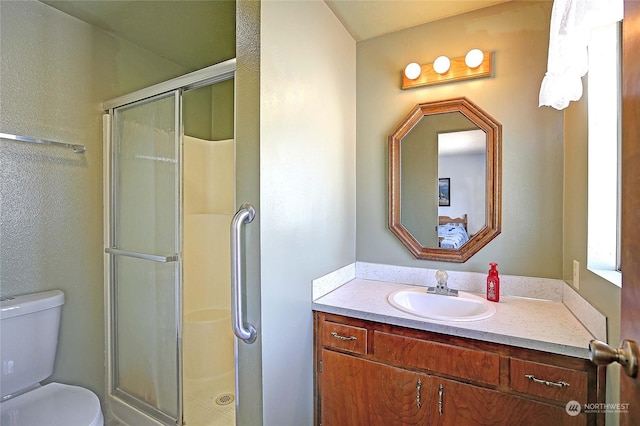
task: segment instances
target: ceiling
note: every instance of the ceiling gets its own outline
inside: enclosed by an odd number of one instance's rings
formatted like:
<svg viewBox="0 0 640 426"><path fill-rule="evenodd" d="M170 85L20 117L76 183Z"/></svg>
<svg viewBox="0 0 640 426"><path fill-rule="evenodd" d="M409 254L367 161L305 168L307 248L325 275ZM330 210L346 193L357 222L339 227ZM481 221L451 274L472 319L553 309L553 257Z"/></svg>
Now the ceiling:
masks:
<svg viewBox="0 0 640 426"><path fill-rule="evenodd" d="M46 4L172 61L193 70L199 69L223 60L205 57L205 52L217 52L226 48L221 41L228 40L231 31L235 32L235 2L215 0L195 1L190 0L148 1L108 0L95 1L79 0L41 0ZM505 2L509 0L324 0L357 42L410 27ZM235 55L234 51L222 53L222 58L226 59Z"/></svg>
<svg viewBox="0 0 640 426"><path fill-rule="evenodd" d="M40 0L52 7L156 54L193 71L235 56L235 46L228 43L235 38L235 2L214 0L201 1L183 0L152 0L148 1L130 0Z"/></svg>
<svg viewBox="0 0 640 426"><path fill-rule="evenodd" d="M426 23L506 2L511 0L360 0L325 0L325 2L338 18L356 41L360 41Z"/></svg>

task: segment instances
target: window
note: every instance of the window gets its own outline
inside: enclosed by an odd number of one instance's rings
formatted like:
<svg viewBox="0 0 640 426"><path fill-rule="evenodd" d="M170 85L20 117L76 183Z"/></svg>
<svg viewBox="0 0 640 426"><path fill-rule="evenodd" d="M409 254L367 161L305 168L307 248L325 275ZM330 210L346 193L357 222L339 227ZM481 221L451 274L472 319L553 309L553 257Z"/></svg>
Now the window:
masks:
<svg viewBox="0 0 640 426"><path fill-rule="evenodd" d="M620 27L618 22L593 30L589 46L588 101L588 237L587 269L621 287L620 258L620 132Z"/></svg>

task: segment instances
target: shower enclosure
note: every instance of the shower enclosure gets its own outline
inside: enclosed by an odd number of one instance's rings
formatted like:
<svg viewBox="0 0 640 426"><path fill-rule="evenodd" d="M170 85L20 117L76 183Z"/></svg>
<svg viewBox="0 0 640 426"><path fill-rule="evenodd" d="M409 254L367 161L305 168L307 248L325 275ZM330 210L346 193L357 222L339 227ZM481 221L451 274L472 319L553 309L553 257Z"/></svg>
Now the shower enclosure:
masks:
<svg viewBox="0 0 640 426"><path fill-rule="evenodd" d="M231 322L230 226L235 207L234 132L234 84L235 60L230 60L164 83L106 102L103 107L109 114L105 116L105 274L107 298L107 326L108 346L107 385L109 410L120 420L130 425L185 424L192 426L234 425L236 403L234 345Z"/></svg>

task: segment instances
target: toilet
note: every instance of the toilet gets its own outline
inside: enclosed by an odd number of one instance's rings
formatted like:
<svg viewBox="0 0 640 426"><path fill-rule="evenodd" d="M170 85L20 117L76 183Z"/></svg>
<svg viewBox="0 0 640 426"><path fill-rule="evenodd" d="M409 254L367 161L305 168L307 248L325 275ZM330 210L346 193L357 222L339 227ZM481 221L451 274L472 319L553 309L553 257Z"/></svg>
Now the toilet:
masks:
<svg viewBox="0 0 640 426"><path fill-rule="evenodd" d="M64 303L64 293L58 289L8 298L1 300L0 333L1 370L0 383L0 425L5 426L101 426L105 424L98 397L88 389L54 382L43 385L39 383L52 375L56 351L61 310Z"/></svg>

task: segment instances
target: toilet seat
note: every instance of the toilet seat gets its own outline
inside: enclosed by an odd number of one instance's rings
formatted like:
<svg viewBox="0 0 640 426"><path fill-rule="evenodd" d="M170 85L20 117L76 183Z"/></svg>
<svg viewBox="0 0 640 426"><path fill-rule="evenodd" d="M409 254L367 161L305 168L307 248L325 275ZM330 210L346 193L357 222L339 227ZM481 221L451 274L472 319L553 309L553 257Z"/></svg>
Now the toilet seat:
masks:
<svg viewBox="0 0 640 426"><path fill-rule="evenodd" d="M4 426L32 426L36 425L59 426L103 426L104 420L100 407L100 401L94 393L87 389L76 386L54 383L50 383L46 385L3 402L0 405L1 418L0 423Z"/></svg>

